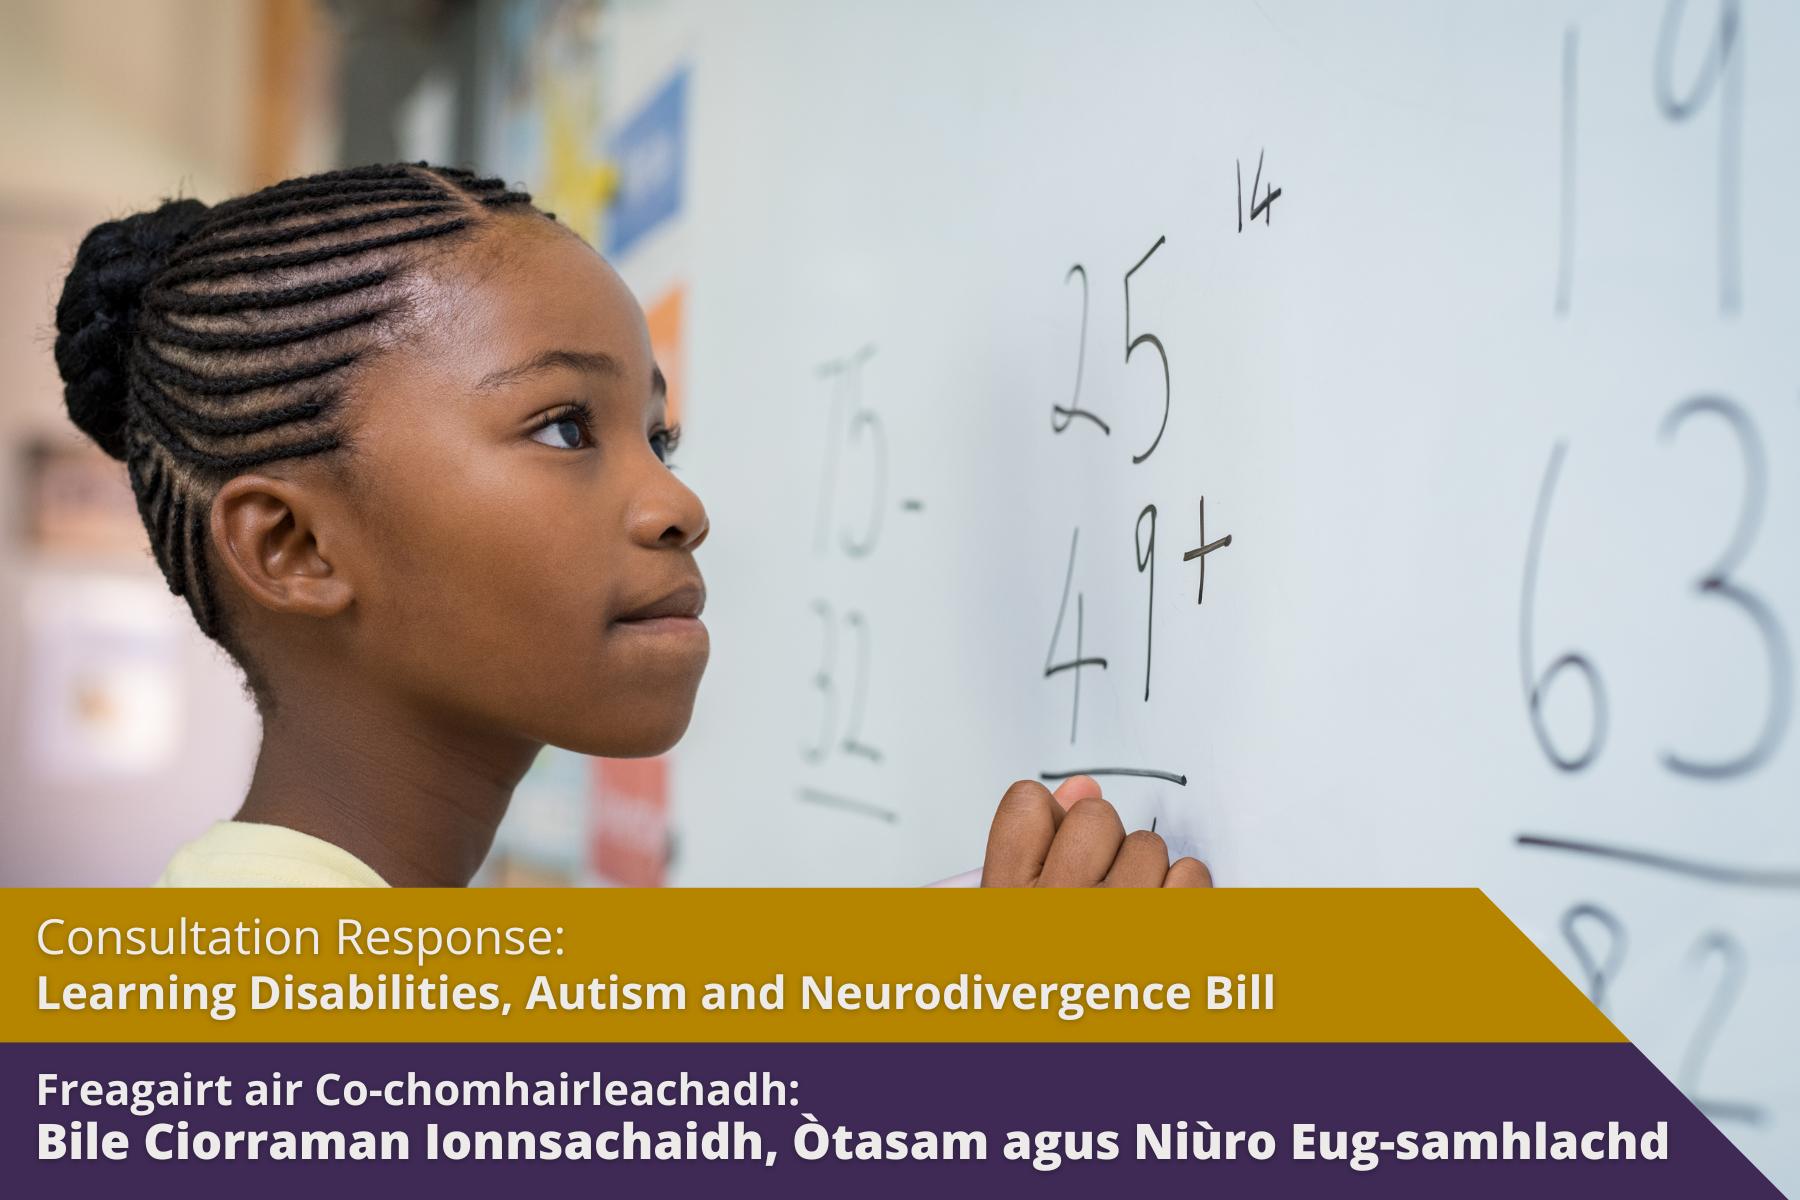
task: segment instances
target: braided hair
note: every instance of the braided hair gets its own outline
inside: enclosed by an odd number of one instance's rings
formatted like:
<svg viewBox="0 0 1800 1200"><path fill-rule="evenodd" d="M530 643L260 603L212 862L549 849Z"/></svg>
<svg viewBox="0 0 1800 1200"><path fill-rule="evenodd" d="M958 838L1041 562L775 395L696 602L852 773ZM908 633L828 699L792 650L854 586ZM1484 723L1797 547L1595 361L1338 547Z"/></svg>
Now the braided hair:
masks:
<svg viewBox="0 0 1800 1200"><path fill-rule="evenodd" d="M350 373L405 308L404 280L428 243L463 235L501 209L533 211L529 195L469 171L417 163L369 166L292 179L210 208L190 198L98 226L81 243L57 306L55 353L70 417L109 455L124 462L158 564L172 592L186 600L201 629L249 667L223 631L206 552L211 502L222 484L239 473L273 461L328 453L344 444L338 411Z"/></svg>

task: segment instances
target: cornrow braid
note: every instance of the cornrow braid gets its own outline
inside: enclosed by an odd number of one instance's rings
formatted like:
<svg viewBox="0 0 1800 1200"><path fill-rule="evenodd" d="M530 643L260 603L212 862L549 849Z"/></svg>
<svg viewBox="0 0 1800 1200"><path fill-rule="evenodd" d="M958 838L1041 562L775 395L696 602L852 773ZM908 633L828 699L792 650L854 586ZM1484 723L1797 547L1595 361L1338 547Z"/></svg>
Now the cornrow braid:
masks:
<svg viewBox="0 0 1800 1200"><path fill-rule="evenodd" d="M261 464L329 452L344 445L338 415L348 377L403 306L405 280L425 244L466 234L499 209L530 207L530 195L464 169L412 163L356 167L286 181L210 208L187 199L92 230L78 252L58 305L56 353L71 417L109 453L123 460L156 560L172 592L185 598L202 631L232 648L223 629L206 550L211 501L226 479Z"/></svg>
<svg viewBox="0 0 1800 1200"><path fill-rule="evenodd" d="M313 215L364 205L375 202L433 202L441 195L441 189L436 185L425 183L393 183L370 190L352 199L331 196L299 197L248 212L221 212L220 207L212 210L214 215L209 224L210 231L217 233L245 225L273 220L279 217Z"/></svg>

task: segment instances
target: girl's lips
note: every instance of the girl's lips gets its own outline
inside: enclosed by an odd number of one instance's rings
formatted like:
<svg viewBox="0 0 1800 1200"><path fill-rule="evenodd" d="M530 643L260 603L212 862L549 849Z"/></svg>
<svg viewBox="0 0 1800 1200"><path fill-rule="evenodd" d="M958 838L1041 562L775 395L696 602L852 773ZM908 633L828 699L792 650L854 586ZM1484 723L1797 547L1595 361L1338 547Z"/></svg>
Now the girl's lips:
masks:
<svg viewBox="0 0 1800 1200"><path fill-rule="evenodd" d="M696 623L704 608L705 598L705 587L696 581L678 587L657 599L631 610L616 618L615 623L622 625L644 624L667 619L683 619Z"/></svg>
<svg viewBox="0 0 1800 1200"><path fill-rule="evenodd" d="M696 616L654 616L650 617L623 619L614 622L617 628L645 634L678 637L706 636L706 629L702 621Z"/></svg>

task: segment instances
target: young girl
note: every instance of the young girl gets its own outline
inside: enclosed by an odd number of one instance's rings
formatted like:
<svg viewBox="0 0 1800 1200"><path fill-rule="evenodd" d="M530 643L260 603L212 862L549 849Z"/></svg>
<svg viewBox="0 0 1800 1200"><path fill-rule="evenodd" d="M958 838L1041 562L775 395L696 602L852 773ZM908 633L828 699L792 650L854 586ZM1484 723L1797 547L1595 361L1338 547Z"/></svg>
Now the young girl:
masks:
<svg viewBox="0 0 1800 1200"><path fill-rule="evenodd" d="M696 552L710 528L702 503L663 466L677 440L639 306L603 258L521 193L463 170L397 163L294 179L212 207L187 199L93 229L81 244L57 308L55 352L72 420L127 469L158 565L200 625L241 667L263 721L261 751L242 809L178 852L161 880L168 885L465 885L481 864L516 785L544 743L595 756L643 756L666 752L685 730L709 650ZM986 884L1207 886L1207 868L1191 858L1170 865L1161 838L1125 830L1090 778L1050 791L1030 781L1009 788L992 825L983 872Z"/></svg>

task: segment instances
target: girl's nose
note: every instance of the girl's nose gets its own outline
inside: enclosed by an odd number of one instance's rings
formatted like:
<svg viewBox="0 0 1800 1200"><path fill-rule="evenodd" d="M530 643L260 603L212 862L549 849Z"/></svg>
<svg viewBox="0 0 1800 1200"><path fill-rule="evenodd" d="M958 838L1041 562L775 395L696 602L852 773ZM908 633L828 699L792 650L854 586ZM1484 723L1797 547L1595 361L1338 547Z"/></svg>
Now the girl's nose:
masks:
<svg viewBox="0 0 1800 1200"><path fill-rule="evenodd" d="M697 495L678 480L672 473L658 463L653 483L645 489L634 508L631 519L631 535L644 546L693 550L703 542L710 530L710 523L704 507Z"/></svg>

